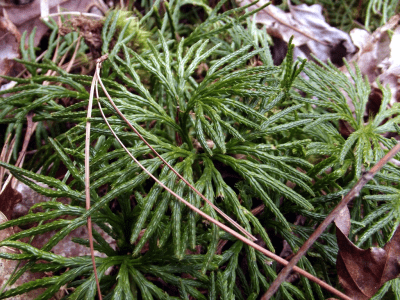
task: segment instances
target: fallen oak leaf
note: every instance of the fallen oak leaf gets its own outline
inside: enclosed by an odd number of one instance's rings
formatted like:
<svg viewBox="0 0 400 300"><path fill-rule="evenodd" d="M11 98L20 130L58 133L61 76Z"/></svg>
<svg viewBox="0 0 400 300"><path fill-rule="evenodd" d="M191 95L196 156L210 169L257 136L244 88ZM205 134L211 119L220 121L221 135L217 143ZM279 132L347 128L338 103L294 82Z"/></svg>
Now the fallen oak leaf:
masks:
<svg viewBox="0 0 400 300"><path fill-rule="evenodd" d="M397 278L400 274L400 262L398 258L400 251L400 226L399 226L390 241L382 248L373 247L365 250L359 248L352 243L345 234L341 231L339 227L336 227L336 232L339 251L337 261L337 270L339 278L339 282L344 289L347 295L356 300L365 300L370 298L388 281Z"/></svg>

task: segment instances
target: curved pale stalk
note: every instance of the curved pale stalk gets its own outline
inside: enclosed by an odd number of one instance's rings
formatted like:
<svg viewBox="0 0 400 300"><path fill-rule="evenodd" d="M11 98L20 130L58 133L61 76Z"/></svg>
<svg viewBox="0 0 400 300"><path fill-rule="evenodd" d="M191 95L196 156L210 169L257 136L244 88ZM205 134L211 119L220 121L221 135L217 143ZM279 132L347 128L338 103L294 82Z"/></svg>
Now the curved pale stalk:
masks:
<svg viewBox="0 0 400 300"><path fill-rule="evenodd" d="M89 210L91 197L90 196L90 164L89 160L90 156L90 133L91 125L90 121L92 110L94 91L95 85L97 85L97 78L99 78L98 73L100 72L101 62L103 61L101 56L97 61L95 73L92 81L89 98L86 125L85 150L85 187L86 205L86 209ZM97 270L95 261L93 240L92 229L92 225L91 216L88 216L87 221L88 232L90 248L91 252L91 256L94 272L98 293L99 300L102 300L101 290L97 274Z"/></svg>

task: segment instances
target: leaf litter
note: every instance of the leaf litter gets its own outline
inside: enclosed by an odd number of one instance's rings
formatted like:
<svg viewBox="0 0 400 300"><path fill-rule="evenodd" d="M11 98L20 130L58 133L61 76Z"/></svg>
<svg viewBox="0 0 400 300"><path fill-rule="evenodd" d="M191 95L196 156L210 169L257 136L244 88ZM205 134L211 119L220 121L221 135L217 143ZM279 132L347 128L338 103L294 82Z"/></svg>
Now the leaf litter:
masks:
<svg viewBox="0 0 400 300"><path fill-rule="evenodd" d="M379 89L377 79L384 87L389 86L391 93L391 99L390 104L391 106L400 101L399 85L400 67L400 61L399 57L400 49L400 28L399 24L400 18L400 14L394 16L383 26L370 33L365 30L359 29L353 29L350 34L355 44L359 50L350 61L357 63L363 76L367 76L369 82L373 88L373 92ZM342 68L342 72L346 73L346 69Z"/></svg>
<svg viewBox="0 0 400 300"><path fill-rule="evenodd" d="M287 43L293 35L293 44L295 45L294 58L303 58L312 59L311 53L319 59L325 62L329 59L334 62L338 61L342 64L341 60L344 57L348 59L356 52L356 48L351 40L350 35L329 25L322 14L322 5L316 4L309 6L305 4L297 5L293 5L288 0L289 12L285 12L279 8L271 4L256 14L253 18L256 23L265 25L268 34L282 40ZM251 11L259 7L268 2L267 0L263 0L252 6L248 9ZM251 0L238 1L239 5L243 6L251 3Z"/></svg>
<svg viewBox="0 0 400 300"><path fill-rule="evenodd" d="M397 278L400 274L400 263L399 259L400 247L400 227L398 227L390 241L382 248L373 247L365 250L359 248L352 243L348 238L346 232L343 232L338 223L336 233L339 250L337 261L337 270L340 283L344 289L346 294L356 300L365 300L369 299L376 294L379 289L388 281Z"/></svg>

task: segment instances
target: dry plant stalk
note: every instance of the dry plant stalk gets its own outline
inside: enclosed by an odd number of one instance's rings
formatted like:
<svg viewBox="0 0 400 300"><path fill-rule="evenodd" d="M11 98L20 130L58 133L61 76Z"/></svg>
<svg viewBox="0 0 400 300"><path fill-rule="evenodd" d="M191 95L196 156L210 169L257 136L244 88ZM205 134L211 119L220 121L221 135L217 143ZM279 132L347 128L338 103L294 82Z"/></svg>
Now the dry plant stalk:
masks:
<svg viewBox="0 0 400 300"><path fill-rule="evenodd" d="M85 151L85 187L86 205L86 209L89 210L91 197L90 196L90 166L89 162L90 152L90 133L91 125L90 121L92 110L93 101L94 93L94 88L97 81L99 70L102 61L100 57L97 61L97 63L94 76L92 81L88 106L86 126ZM99 299L102 300L101 290L98 278L96 264L95 262L94 249L92 230L92 225L91 216L89 215L87 219L87 222L89 241L92 261Z"/></svg>
<svg viewBox="0 0 400 300"><path fill-rule="evenodd" d="M14 147L15 139L15 135L11 141L10 142L11 134L10 132L6 139L5 143L2 149L0 156L0 161L7 162L7 164L10 160L12 153L11 149ZM3 180L4 177L6 173L6 169L4 167L0 167L0 194L4 191L9 181L10 176L4 184L2 184Z"/></svg>

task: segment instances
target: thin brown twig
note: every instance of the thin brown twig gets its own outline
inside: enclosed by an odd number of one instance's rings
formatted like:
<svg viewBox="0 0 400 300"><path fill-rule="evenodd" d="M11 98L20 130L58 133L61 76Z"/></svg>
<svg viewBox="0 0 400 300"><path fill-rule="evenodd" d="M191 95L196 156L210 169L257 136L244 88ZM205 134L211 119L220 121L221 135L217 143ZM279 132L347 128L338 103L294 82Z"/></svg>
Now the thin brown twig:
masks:
<svg viewBox="0 0 400 300"><path fill-rule="evenodd" d="M77 40L77 44L75 48L71 59L67 66L66 71L67 72L69 73L72 68L73 64L74 64L77 53L80 47L80 43L82 38L82 36L79 36Z"/></svg>
<svg viewBox="0 0 400 300"><path fill-rule="evenodd" d="M18 157L17 162L16 160L15 166L22 167L25 157L29 142L32 135L36 128L36 123L33 123L32 120L33 114L28 112L27 119L27 128L24 139L23 145ZM12 153L11 149L13 148L15 141L15 135L11 143L10 148L8 143L11 133L10 133L3 148L1 155L0 160L8 162ZM2 188L0 189L2 193L3 190L11 180L12 189L16 187L17 182L14 177L10 174ZM5 171L2 167L0 170L0 187L4 176ZM8 158L6 158L7 154L8 150Z"/></svg>
<svg viewBox="0 0 400 300"><path fill-rule="evenodd" d="M73 42L69 47L68 45L68 52L67 50L61 59L58 64L60 67L63 64L69 53L69 51L74 45L78 40L78 39L74 41Z"/></svg>
<svg viewBox="0 0 400 300"><path fill-rule="evenodd" d="M28 146L32 135L35 131L37 126L37 123L32 121L33 117L33 113L31 112L27 114L27 127L26 131L22 148L19 154L19 156L15 164L15 166L20 167L22 167L25 157ZM13 188L15 188L18 181L14 178L11 184Z"/></svg>
<svg viewBox="0 0 400 300"><path fill-rule="evenodd" d="M361 190L367 182L369 182L382 167L400 151L400 143L399 143L389 151L378 163L362 176L353 188L346 195L335 208L320 225L302 246L296 254L290 261L290 263L283 268L275 280L260 300L269 300L274 294L278 289L280 285L284 282L289 274L298 262L303 255L305 255L308 250L325 230L329 224L333 221L343 208L355 197L359 195Z"/></svg>
<svg viewBox="0 0 400 300"><path fill-rule="evenodd" d="M257 207L251 210L251 213L255 216L262 212L263 212L264 208L265 210L265 206L266 205L262 204Z"/></svg>
<svg viewBox="0 0 400 300"><path fill-rule="evenodd" d="M15 144L15 135L8 146L5 148L3 147L4 152L5 150L4 157L4 161L3 158L3 150L2 153L2 157L1 161L7 162L7 164L10 160L12 155L12 150ZM2 194L12 179L13 177L11 173L9 172L8 171L9 175L7 179L2 186L1 184L3 180L3 177L8 170L7 170L2 167L1 170L2 171L1 176L0 187L1 185L0 194ZM11 135L11 133L10 133L8 137L12 136ZM1 294L1 290L0 292Z"/></svg>
<svg viewBox="0 0 400 300"><path fill-rule="evenodd" d="M10 132L7 137L2 149L0 156L0 161L7 162L9 161L6 158L9 151L9 143L11 136L11 132ZM3 167L0 167L0 190L2 190L1 187L2 181L3 183L3 178L5 174L5 170L7 170Z"/></svg>
<svg viewBox="0 0 400 300"><path fill-rule="evenodd" d="M188 202L166 186L161 182L140 163L129 151L115 133L112 128L102 110L100 102L97 98L99 108L103 118L112 133L121 146L126 152L144 172L145 172L162 187L172 195L191 209L207 220L211 222L232 235L238 239L269 257L286 266L289 262L277 255L258 245L249 239L241 235L227 226L208 215L193 205ZM293 269L300 274L313 281L322 287L326 289L337 296L345 300L352 300L352 299L328 284L316 277L307 272L299 267L295 266ZM97 71L94 76L98 76L98 81L101 85L104 92L107 96L110 101L112 101L107 91L102 83L101 79ZM143 140L145 141L147 145L147 141Z"/></svg>

